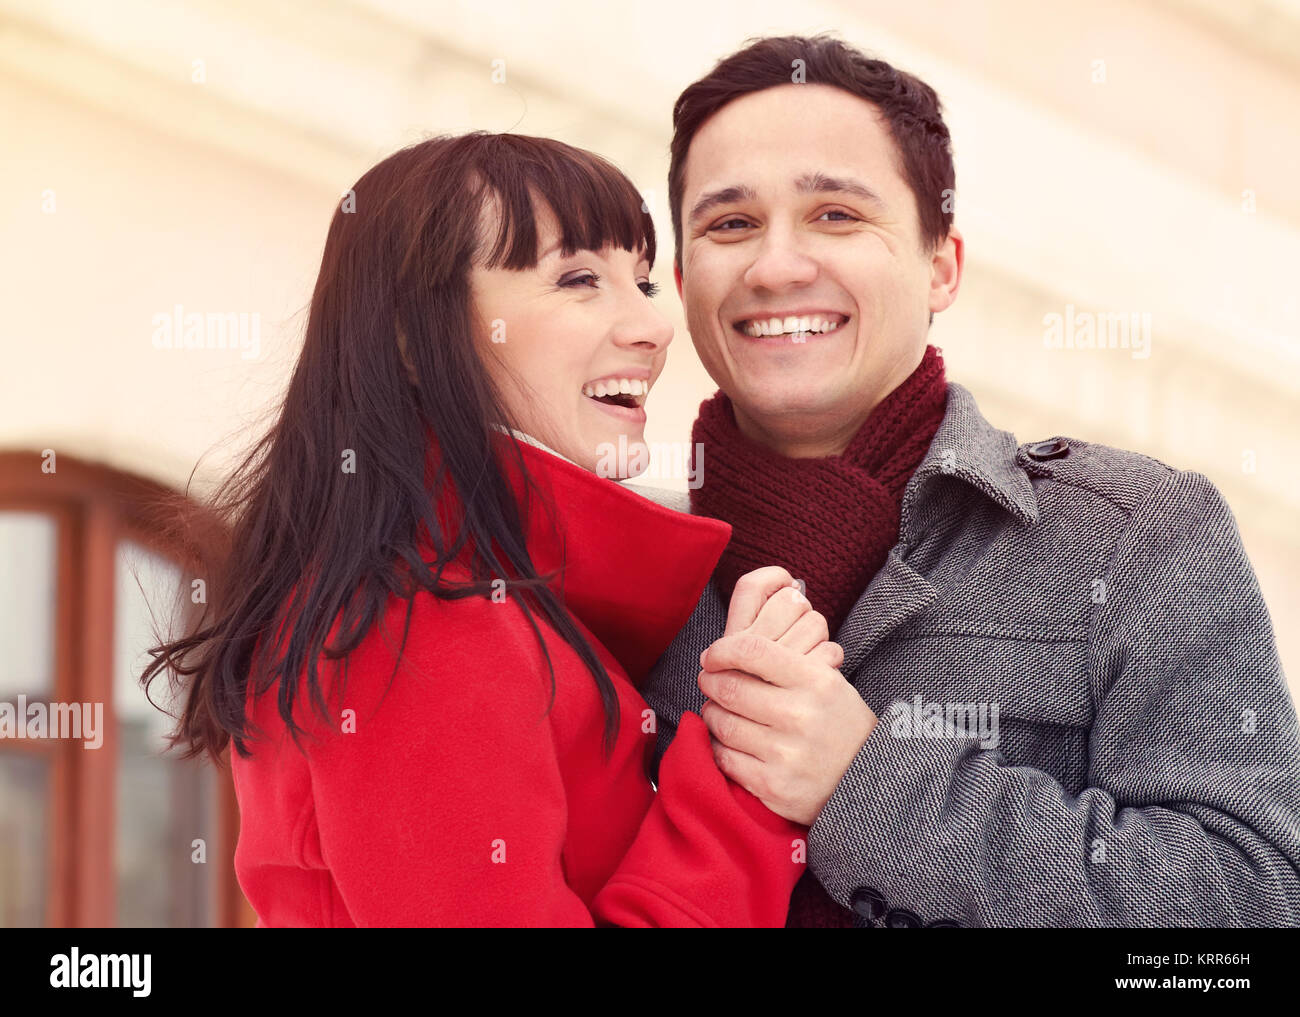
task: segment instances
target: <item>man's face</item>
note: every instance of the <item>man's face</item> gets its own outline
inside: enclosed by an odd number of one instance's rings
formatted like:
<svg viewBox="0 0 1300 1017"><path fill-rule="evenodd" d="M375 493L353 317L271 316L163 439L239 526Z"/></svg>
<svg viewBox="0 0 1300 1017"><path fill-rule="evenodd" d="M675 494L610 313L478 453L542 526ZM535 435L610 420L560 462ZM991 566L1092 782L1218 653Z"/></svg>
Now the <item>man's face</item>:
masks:
<svg viewBox="0 0 1300 1017"><path fill-rule="evenodd" d="M913 371L924 353L930 312L942 310L954 299L960 275L961 239L957 231L935 252L922 249L916 200L897 167L897 149L875 106L831 85L789 84L753 93L729 103L704 123L692 141L684 167L682 267L678 284L694 346L711 377L732 400L741 431L786 455L828 455L841 453L872 409Z"/></svg>

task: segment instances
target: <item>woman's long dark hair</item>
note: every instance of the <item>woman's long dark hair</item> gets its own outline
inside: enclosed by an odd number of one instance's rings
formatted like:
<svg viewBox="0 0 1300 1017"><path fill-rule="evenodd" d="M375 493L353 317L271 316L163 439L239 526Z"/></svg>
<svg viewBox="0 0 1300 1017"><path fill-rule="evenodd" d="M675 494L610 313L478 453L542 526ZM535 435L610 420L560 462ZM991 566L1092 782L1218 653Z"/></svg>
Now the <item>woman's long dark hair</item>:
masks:
<svg viewBox="0 0 1300 1017"><path fill-rule="evenodd" d="M362 176L332 218L310 307L303 347L277 419L203 508L225 522L226 539L206 552L208 604L187 634L160 642L140 680L145 688L164 671L184 705L170 744L184 746L183 759L207 752L217 763L230 740L247 757L249 684L261 695L278 682L278 711L298 745L293 705L304 670L310 697L328 723L317 659L345 659L384 614L390 595L408 600L398 664L411 626L412 598L422 590L442 599L489 595L493 579L505 579L541 645L555 695L554 669L533 613L538 611L583 660L595 679L605 710L605 750L616 740L619 701L598 656L530 562L521 517L498 450L505 448L531 490L517 444L502 440L492 425L516 426L483 365L475 340L469 281L470 262L516 270L537 265L537 199L545 201L559 222L563 252L614 246L655 257L654 227L634 186L611 164L592 154L549 139L479 132L427 140L392 154ZM457 496L458 523L442 527L436 497L448 482ZM467 552L472 562L470 582L445 582L442 569ZM430 489L430 435L439 453ZM422 530L435 552L427 562L420 550ZM349 449L356 472L342 471Z"/></svg>

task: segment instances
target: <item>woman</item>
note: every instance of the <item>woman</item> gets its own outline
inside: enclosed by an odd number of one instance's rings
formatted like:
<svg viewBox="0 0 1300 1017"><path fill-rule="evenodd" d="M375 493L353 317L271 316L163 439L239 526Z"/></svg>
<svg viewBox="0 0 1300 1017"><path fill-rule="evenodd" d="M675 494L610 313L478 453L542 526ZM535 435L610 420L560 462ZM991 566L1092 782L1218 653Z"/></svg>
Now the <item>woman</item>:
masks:
<svg viewBox="0 0 1300 1017"><path fill-rule="evenodd" d="M662 762L657 796L644 773L655 724L635 686L690 614L731 532L726 523L670 511L597 474L610 446L643 440L644 397L660 374L673 329L651 304L654 228L633 185L603 159L550 140L478 133L423 142L393 154L364 175L331 222L302 351L278 420L217 499L231 519L232 542L210 587L210 610L194 634L157 648L144 682L167 669L190 682L177 742L215 757L233 738L232 768L242 816L235 871L261 925L784 925L790 893L801 873L804 828L779 817L716 769L703 721L688 713ZM822 618L790 590L765 602L753 627L802 651L836 657Z"/></svg>

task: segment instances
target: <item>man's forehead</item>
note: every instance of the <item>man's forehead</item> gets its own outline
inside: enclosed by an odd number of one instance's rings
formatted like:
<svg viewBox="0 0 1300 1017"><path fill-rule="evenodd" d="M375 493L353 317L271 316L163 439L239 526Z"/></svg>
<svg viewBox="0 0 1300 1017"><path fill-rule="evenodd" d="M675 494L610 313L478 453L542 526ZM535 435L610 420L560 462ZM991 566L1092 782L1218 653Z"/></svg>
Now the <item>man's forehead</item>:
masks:
<svg viewBox="0 0 1300 1017"><path fill-rule="evenodd" d="M816 177L863 184L878 192L884 181L895 170L893 149L884 145L876 147L863 144L857 151L834 150L804 147L796 152L780 149L764 151L753 145L722 153L705 153L705 159L687 161L684 176L685 190L704 190L732 184L743 184L752 188L780 189L809 193L824 188L810 184Z"/></svg>
<svg viewBox="0 0 1300 1017"><path fill-rule="evenodd" d="M814 193L827 188L808 184L817 177L858 185L871 193L859 196L880 198L903 183L897 164L898 152L887 126L874 106L847 95L854 104L851 121L840 114L817 118L821 123L768 122L754 116L762 110L753 108L742 119L727 118L731 107L725 107L701 127L688 148L683 170L683 194L689 208L700 194L740 186L756 192Z"/></svg>

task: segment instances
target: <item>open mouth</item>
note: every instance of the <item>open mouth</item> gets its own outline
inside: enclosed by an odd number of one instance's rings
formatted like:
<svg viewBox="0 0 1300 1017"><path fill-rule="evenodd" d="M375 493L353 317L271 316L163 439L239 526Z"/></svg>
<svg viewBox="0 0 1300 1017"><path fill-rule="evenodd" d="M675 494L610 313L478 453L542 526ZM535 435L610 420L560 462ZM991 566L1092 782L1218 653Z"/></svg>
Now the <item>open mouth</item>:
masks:
<svg viewBox="0 0 1300 1017"><path fill-rule="evenodd" d="M637 409L644 405L649 389L649 382L644 380L612 377L584 384L582 391L585 396L607 406L616 406L631 409Z"/></svg>
<svg viewBox="0 0 1300 1017"><path fill-rule="evenodd" d="M839 329L849 320L847 315L831 312L820 312L809 314L742 319L733 323L733 329L752 339L774 338L789 341L802 341L813 337L826 335Z"/></svg>

